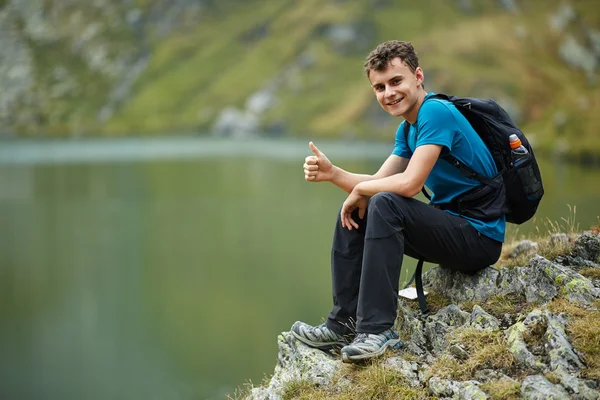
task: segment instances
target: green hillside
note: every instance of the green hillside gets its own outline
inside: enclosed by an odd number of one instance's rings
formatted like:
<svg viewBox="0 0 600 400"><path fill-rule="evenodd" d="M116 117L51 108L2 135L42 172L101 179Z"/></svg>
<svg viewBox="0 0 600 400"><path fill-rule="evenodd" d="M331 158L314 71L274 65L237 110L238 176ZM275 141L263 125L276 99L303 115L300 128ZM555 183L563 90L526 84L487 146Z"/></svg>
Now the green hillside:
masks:
<svg viewBox="0 0 600 400"><path fill-rule="evenodd" d="M526 132L531 134L541 152L561 151L578 158L600 159L600 95L598 73L600 58L600 6L592 0L559 2L541 0L501 1L495 0L465 1L424 0L419 2L376 0L349 1L293 0L205 1L193 10L187 1L179 1L179 18L165 35L157 26L173 9L158 0L137 0L138 30L121 2L104 0L106 8L113 8L113 15L127 15L129 23L109 23L111 14L101 15L89 5L79 8L80 19L91 23L99 18L107 28L99 34L108 52L130 60L121 74L128 72L136 59L145 58L146 62L118 99L111 102L120 77L92 70L80 55L73 56L73 41L68 37L79 33L73 28L50 44L30 40L36 71L36 89L40 104L30 101L25 109L35 116L20 119L11 125L21 135L105 135L187 133L211 134L226 108L241 115L253 114L254 131L270 135L390 139L399 121L385 115L376 102L361 68L365 56L376 44L389 39L410 40L415 46L426 74L426 89L466 96L493 97L508 108ZM78 82L76 91L67 91L64 96L46 97L56 65L66 61L68 72ZM264 101L258 111L248 104L248 100L261 93ZM70 22L75 11L63 9L57 15ZM49 0L45 7L59 7ZM561 16L563 22L550 22Z"/></svg>

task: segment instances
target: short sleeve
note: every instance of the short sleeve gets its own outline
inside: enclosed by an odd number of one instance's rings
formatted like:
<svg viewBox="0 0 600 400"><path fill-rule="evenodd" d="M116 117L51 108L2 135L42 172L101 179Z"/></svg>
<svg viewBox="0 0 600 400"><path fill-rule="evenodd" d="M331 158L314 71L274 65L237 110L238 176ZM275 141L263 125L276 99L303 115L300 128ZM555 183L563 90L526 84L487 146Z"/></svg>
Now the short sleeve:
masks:
<svg viewBox="0 0 600 400"><path fill-rule="evenodd" d="M419 115L418 122L418 134L416 147L424 145L432 144L445 146L449 151L452 150L452 145L454 136L457 131L457 123L454 115L447 105L435 100L431 100L424 103L422 111Z"/></svg>
<svg viewBox="0 0 600 400"><path fill-rule="evenodd" d="M404 127L406 122L405 121L400 124L396 133L395 146L392 154L405 158L409 158L413 155L408 146L404 132Z"/></svg>

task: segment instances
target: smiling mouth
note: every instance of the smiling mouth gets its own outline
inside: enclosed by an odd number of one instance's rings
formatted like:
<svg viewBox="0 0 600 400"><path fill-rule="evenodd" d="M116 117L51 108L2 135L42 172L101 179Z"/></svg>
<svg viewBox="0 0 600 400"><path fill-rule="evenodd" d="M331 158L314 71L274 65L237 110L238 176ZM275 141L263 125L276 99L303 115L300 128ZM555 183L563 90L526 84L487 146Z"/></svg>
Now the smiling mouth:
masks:
<svg viewBox="0 0 600 400"><path fill-rule="evenodd" d="M400 98L396 100L389 103L387 104L390 106L397 104L404 99L402 98L404 97Z"/></svg>

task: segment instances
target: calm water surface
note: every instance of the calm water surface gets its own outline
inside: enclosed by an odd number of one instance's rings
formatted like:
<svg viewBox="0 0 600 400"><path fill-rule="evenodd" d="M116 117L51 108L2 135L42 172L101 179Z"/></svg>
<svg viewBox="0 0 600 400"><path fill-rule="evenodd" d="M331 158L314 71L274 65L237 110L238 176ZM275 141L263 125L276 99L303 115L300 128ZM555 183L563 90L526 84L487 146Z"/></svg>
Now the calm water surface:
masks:
<svg viewBox="0 0 600 400"><path fill-rule="evenodd" d="M331 306L329 253L335 215L346 196L332 185L305 183L301 167L308 150L305 141L223 141L191 138L177 139L40 142L4 142L0 144L0 305L3 320L0 332L0 399L222 399L247 380L258 383L273 371L277 353L276 336L298 319L319 324ZM523 235L542 227L546 218L560 222L570 214L567 205L577 206L576 218L582 229L599 222L600 172L548 161L541 164L547 193L536 220L511 231L511 235ZM373 173L390 152L389 146L363 143L317 143L336 163L350 170ZM414 261L406 260L402 280L413 271Z"/></svg>

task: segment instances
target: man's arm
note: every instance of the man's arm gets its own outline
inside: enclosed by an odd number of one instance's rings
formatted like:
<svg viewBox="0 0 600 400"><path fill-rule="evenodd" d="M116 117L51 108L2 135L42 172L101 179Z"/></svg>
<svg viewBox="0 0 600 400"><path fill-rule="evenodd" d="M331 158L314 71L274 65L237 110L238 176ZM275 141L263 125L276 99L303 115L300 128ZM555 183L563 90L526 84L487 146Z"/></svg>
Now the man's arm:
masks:
<svg viewBox="0 0 600 400"><path fill-rule="evenodd" d="M376 174L372 175L350 173L336 166L333 166L333 172L331 182L348 193L351 193L355 186L361 183L380 179L404 172L409 164L409 159L404 158L396 155L390 155L382 165Z"/></svg>
<svg viewBox="0 0 600 400"><path fill-rule="evenodd" d="M443 146L434 144L420 146L416 149L407 166L403 173L397 173L373 180L365 181L356 185L354 190L360 195L370 197L380 192L392 192L405 197L413 197L420 192L428 176L440 155Z"/></svg>
<svg viewBox="0 0 600 400"><path fill-rule="evenodd" d="M357 184L375 179L379 179L402 172L408 167L409 159L395 155L391 155L382 165L376 174L372 175L351 173L333 165L326 156L310 141L309 146L314 155L306 157L303 167L306 181L314 182L328 181L339 187L350 194Z"/></svg>

